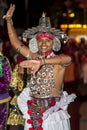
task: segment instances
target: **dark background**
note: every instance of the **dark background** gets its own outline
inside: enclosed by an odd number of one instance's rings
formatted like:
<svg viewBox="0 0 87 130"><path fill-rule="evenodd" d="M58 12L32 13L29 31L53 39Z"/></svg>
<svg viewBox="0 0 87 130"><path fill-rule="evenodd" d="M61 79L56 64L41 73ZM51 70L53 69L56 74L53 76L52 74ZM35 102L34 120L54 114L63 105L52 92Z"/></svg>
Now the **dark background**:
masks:
<svg viewBox="0 0 87 130"><path fill-rule="evenodd" d="M27 27L37 26L38 24L39 19L41 16L44 10L45 13L46 11L46 16L49 16L50 17L52 26L58 27L59 29L60 25L60 24L71 23L79 23L83 24L84 22L84 8L79 5L83 2L79 2L76 0L70 0L70 5L67 1L69 0L28 0L26 1L28 1L27 7L25 7L25 1L27 0L13 0L7 0L8 6L9 7L11 3L15 4L16 6L16 10L15 10L13 18L15 26L18 27L26 28ZM66 13L67 15L68 10L70 10L75 13L75 17L73 18L69 18L69 16L63 17L63 13ZM87 23L87 20L86 21Z"/></svg>

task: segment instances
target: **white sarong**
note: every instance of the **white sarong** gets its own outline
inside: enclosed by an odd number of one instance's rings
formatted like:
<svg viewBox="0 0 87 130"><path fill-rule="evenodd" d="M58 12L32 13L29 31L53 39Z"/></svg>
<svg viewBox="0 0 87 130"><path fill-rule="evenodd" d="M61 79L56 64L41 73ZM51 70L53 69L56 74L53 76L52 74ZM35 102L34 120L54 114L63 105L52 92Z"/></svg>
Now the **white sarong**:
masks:
<svg viewBox="0 0 87 130"><path fill-rule="evenodd" d="M43 115L43 120L42 124L43 130L71 130L70 126L70 122L69 120L70 116L67 111L68 103L69 105L71 101L72 103L76 97L76 95L74 94L68 95L66 91L65 92L64 90L63 95L60 100L61 101L56 102L56 105L46 110ZM25 123L24 130L30 130L28 129L32 127L32 124L28 124L27 121L27 119L30 119L30 117L28 113L27 114L28 108L27 101L30 100L31 100L31 98L29 94L30 92L29 88L25 88L22 92L18 97L18 104L19 108L23 114L24 120L25 118ZM62 108L61 109L61 110L58 109Z"/></svg>

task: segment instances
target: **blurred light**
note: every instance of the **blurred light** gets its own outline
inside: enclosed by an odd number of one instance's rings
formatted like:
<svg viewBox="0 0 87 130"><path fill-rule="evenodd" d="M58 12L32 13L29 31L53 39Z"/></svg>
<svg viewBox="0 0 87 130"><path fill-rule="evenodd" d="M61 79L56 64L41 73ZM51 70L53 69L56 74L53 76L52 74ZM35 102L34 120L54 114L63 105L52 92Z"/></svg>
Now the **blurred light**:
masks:
<svg viewBox="0 0 87 130"><path fill-rule="evenodd" d="M72 18L76 16L75 15L74 13L70 13L69 16L70 17Z"/></svg>
<svg viewBox="0 0 87 130"><path fill-rule="evenodd" d="M68 15L65 13L63 13L63 17L66 17Z"/></svg>
<svg viewBox="0 0 87 130"><path fill-rule="evenodd" d="M87 28L87 25L83 25L83 28Z"/></svg>
<svg viewBox="0 0 87 130"><path fill-rule="evenodd" d="M87 27L87 25L85 23L84 25L80 24L61 24L61 28L63 29L72 28L78 28L76 29L81 28L82 28L86 29Z"/></svg>

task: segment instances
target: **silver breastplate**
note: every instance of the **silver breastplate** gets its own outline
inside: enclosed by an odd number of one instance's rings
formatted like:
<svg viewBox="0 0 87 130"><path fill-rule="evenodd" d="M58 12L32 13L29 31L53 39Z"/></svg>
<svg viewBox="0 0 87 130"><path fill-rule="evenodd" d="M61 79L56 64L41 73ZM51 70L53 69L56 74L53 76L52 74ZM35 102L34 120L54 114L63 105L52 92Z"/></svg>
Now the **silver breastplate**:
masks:
<svg viewBox="0 0 87 130"><path fill-rule="evenodd" d="M45 65L43 66L42 66L35 76L31 76L30 84L29 84L31 92L31 94L35 95L33 94L39 94L43 96L49 96L51 94L52 88L55 88L56 86L54 81L53 72L53 65Z"/></svg>

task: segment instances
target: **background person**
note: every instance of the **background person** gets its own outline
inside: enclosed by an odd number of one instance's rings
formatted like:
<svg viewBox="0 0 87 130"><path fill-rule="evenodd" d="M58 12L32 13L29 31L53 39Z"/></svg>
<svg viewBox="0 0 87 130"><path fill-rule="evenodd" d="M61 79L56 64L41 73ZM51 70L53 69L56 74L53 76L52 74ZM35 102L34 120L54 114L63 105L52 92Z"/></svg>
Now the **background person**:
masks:
<svg viewBox="0 0 87 130"><path fill-rule="evenodd" d="M8 110L9 102L11 98L9 95L9 85L11 77L11 69L10 64L7 58L8 57L6 57L2 54L3 46L3 42L1 38L0 40L0 130L6 130L7 129L7 125L6 121L7 123Z"/></svg>
<svg viewBox="0 0 87 130"><path fill-rule="evenodd" d="M22 91L25 86L26 88L27 82L27 69L25 68L21 71L19 64L21 62L26 59L21 55L18 53L17 52L14 56L14 66L11 76L11 80L9 86L10 92L12 96L12 98L10 102L9 116L8 117L7 121L7 125L11 126L8 128L11 130L16 130L14 129L18 130L22 130L24 129L24 125L25 119L24 121L23 116L21 112L18 107L17 100L18 96Z"/></svg>

